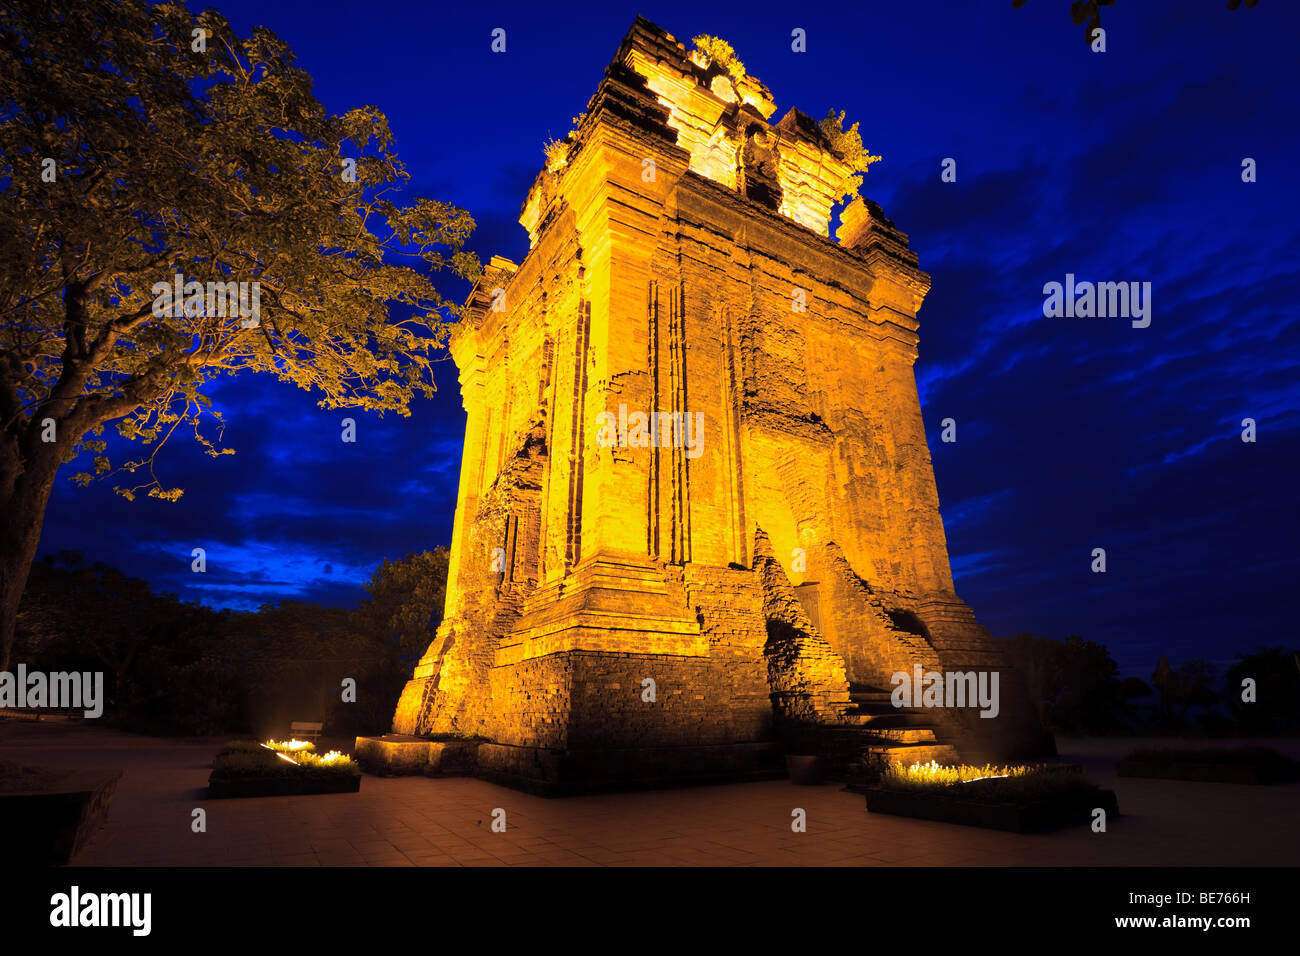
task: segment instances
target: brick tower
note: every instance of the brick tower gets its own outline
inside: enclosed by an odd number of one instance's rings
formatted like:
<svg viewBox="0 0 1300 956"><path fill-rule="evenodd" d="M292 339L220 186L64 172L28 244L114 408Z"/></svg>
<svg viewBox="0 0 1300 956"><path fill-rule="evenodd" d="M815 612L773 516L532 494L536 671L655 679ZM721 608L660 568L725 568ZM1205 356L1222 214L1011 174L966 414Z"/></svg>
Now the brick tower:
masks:
<svg viewBox="0 0 1300 956"><path fill-rule="evenodd" d="M476 737L478 774L550 792L780 773L782 748L811 746L837 761L860 753L883 760L975 755L1021 756L1049 746L1017 675L954 590L914 375L919 309L930 284L906 240L875 204L857 199L843 211L836 241L827 234L831 211L852 171L813 120L793 108L774 124L771 93L752 76L737 76L638 17L570 138L551 151L522 208L531 248L521 265L493 258L451 340L467 415L444 620L397 705L395 733ZM891 677L918 665L926 671L999 672L1000 714L985 720L969 707L901 714L888 705Z"/></svg>

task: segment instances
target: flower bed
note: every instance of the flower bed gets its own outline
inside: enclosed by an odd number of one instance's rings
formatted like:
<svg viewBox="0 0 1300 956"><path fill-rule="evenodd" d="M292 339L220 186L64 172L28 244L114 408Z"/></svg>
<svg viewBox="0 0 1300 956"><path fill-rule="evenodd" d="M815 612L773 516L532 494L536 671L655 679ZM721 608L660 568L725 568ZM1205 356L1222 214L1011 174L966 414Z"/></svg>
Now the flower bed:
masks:
<svg viewBox="0 0 1300 956"><path fill-rule="evenodd" d="M1300 764L1269 748L1259 747L1223 747L1195 749L1165 748L1138 750L1120 760L1116 768L1120 776L1245 784L1273 784L1300 779Z"/></svg>
<svg viewBox="0 0 1300 956"><path fill-rule="evenodd" d="M1089 782L1074 765L959 766L945 767L932 763L888 768L876 785L865 790L868 811L1025 833L1039 832L1091 821L1096 808L1104 809L1108 817L1119 814L1115 793L1102 789Z"/></svg>
<svg viewBox="0 0 1300 956"><path fill-rule="evenodd" d="M213 798L359 792L360 786L360 770L350 758L337 752L321 755L315 754L313 745L292 748L289 753L250 741L232 741L216 755L210 777L208 795Z"/></svg>

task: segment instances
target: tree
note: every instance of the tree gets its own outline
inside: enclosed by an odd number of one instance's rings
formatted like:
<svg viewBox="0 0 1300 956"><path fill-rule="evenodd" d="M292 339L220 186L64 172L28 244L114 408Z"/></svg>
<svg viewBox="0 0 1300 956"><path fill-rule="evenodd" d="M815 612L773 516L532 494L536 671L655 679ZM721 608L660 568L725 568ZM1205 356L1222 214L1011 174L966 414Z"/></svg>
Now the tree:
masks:
<svg viewBox="0 0 1300 956"><path fill-rule="evenodd" d="M1300 656L1279 646L1261 647L1250 653L1239 653L1224 677L1223 696L1229 710L1236 718L1242 731L1247 734L1278 734L1293 733L1300 729ZM1243 682L1248 678L1255 682L1255 696L1252 702L1242 701Z"/></svg>
<svg viewBox="0 0 1300 956"><path fill-rule="evenodd" d="M1024 674L1032 697L1038 710L1040 722L1045 726L1050 726L1051 720L1050 707L1061 691L1064 679L1063 668L1063 646L1058 642L1026 631L1004 639L1007 657Z"/></svg>
<svg viewBox="0 0 1300 956"><path fill-rule="evenodd" d="M394 152L387 119L373 106L331 116L313 96L310 78L281 39L261 27L241 39L215 10L193 15L178 4L148 5L140 0L12 0L0 7L0 405L0 667L9 668L18 607L37 547L50 492L60 467L87 451L94 455L90 470L73 477L79 482L144 469L146 481L115 490L175 499L181 489L164 488L152 469L157 450L184 424L211 455L224 453L199 430L205 415L218 420L201 389L215 376L261 371L320 394L322 409L353 408L407 414L410 399L433 392L433 363L455 310L438 295L430 275L442 269L468 279L478 273L477 259L463 248L474 220L455 206L420 197L398 206L395 192L410 178ZM148 454L113 467L102 431L108 424L124 439L140 441ZM180 302L168 299L180 276Z"/></svg>
<svg viewBox="0 0 1300 956"><path fill-rule="evenodd" d="M700 55L706 65L716 65L727 75L738 100L740 98L738 84L748 76L745 66L738 58L732 45L726 41L712 35L702 34L693 38L693 46Z"/></svg>
<svg viewBox="0 0 1300 956"><path fill-rule="evenodd" d="M1124 684L1118 679L1118 666L1104 645L1071 635L1062 642L1023 632L1007 639L1004 646L1009 659L1025 676L1044 723L1068 734L1111 732L1123 725L1128 716Z"/></svg>
<svg viewBox="0 0 1300 956"><path fill-rule="evenodd" d="M842 182L840 199L855 197L863 182L862 173L866 172L872 164L881 160L881 156L872 154L864 145L859 130L859 123L855 122L847 130L843 128L844 111L836 112L832 109L818 125L835 153L847 162L854 173Z"/></svg>
<svg viewBox="0 0 1300 956"><path fill-rule="evenodd" d="M237 615L178 600L173 594L156 594L143 582L102 563L87 564L78 553L63 552L34 563L21 605L16 649L31 668L46 671L104 671L104 722L147 733L208 734L241 729L244 709L240 675L246 668L247 650L238 639Z"/></svg>
<svg viewBox="0 0 1300 956"><path fill-rule="evenodd" d="M1173 673L1173 701L1179 708L1177 720L1182 725L1187 725L1190 712L1194 708L1204 709L1213 707L1218 700L1213 688L1215 681L1215 668L1209 661L1202 659L1191 659L1182 663Z"/></svg>
<svg viewBox="0 0 1300 956"><path fill-rule="evenodd" d="M1101 27L1100 7L1114 6L1115 0L1070 0L1069 12L1072 21L1076 26L1084 25L1084 37L1086 42L1090 44L1094 41L1094 31ZM1227 0L1227 10L1234 10L1240 7L1254 8L1259 0L1238 0ZM1012 0L1012 7L1018 9L1024 6L1028 0Z"/></svg>
<svg viewBox="0 0 1300 956"><path fill-rule="evenodd" d="M1162 725L1167 725L1170 720L1172 698L1176 691L1174 676L1172 669L1166 656L1162 655L1158 660L1156 669L1152 676L1152 684L1158 695L1158 713Z"/></svg>
<svg viewBox="0 0 1300 956"><path fill-rule="evenodd" d="M431 551L407 554L401 561L388 559L373 571L370 581L364 587L370 598L358 608L357 616L369 629L394 641L401 656L406 659L417 658L426 650L442 618L444 608L449 561L449 549L443 545Z"/></svg>

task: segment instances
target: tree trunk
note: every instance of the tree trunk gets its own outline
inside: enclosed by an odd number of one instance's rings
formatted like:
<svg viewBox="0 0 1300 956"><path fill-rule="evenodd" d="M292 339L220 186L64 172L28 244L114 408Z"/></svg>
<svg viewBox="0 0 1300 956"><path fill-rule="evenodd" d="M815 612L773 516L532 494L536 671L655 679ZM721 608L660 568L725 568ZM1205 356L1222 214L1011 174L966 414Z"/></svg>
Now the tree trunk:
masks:
<svg viewBox="0 0 1300 956"><path fill-rule="evenodd" d="M0 671L10 671L13 646L16 636L18 611L39 543L45 511L61 461L52 443L26 462L10 488L4 490L9 493L0 508Z"/></svg>

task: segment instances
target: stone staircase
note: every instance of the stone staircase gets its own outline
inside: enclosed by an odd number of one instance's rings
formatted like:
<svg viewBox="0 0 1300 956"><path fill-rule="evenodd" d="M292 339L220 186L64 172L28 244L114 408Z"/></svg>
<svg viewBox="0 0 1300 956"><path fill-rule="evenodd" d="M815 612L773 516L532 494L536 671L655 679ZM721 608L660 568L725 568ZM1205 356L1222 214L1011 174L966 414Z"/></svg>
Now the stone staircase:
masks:
<svg viewBox="0 0 1300 956"><path fill-rule="evenodd" d="M961 762L958 753L951 745L940 742L936 735L937 724L933 716L920 709L893 707L889 692L863 688L850 690L851 705L841 724L821 727L822 754L828 776L856 783L878 775L888 766L930 762L949 763Z"/></svg>

